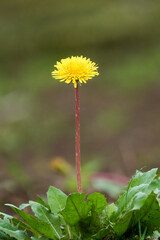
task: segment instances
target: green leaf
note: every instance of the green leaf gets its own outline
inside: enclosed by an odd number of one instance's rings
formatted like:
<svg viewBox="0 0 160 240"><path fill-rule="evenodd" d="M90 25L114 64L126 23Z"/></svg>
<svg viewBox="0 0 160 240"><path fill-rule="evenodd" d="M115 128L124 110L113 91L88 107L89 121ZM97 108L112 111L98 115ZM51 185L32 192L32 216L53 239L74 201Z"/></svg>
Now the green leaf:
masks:
<svg viewBox="0 0 160 240"><path fill-rule="evenodd" d="M135 175L131 180L127 189L117 202L117 210L113 212L110 216L110 221L112 222L112 226L116 234L120 236L134 227L141 220L141 226L144 221L144 217L146 214L150 214L154 211L155 221L153 216L152 223L151 224L148 218L148 224L145 220L145 226L148 225L147 232L154 230L154 227L159 227L159 220L160 210L157 204L156 196L160 193L160 189L159 185L160 181L159 179L155 179L156 175L157 169L153 169L145 173L137 171ZM156 208L158 212L158 216L154 210L155 208L153 204L155 204Z"/></svg>
<svg viewBox="0 0 160 240"><path fill-rule="evenodd" d="M9 240L30 240L28 239L37 240L61 239L88 240L100 240L104 239L108 240L113 239L117 240L128 239L142 239L152 239L153 234L155 230L160 231L160 177L157 177L156 173L157 169L153 169L145 173L137 171L135 175L131 180L127 188L117 201L117 206L113 203L107 206L107 203L105 197L99 193L90 194L87 199L85 194L75 193L71 194L67 197L64 193L54 187L50 187L48 194L48 205L40 198L35 202L30 200L29 204L23 204L18 208L12 205L9 205L27 224L7 214L0 213L0 217L5 218L0 220L0 239ZM21 210L26 207L30 206L36 218ZM33 233L35 235L31 237L26 234L26 229ZM52 210L51 213L50 206Z"/></svg>
<svg viewBox="0 0 160 240"><path fill-rule="evenodd" d="M36 202L39 203L49 209L49 205L39 196Z"/></svg>
<svg viewBox="0 0 160 240"><path fill-rule="evenodd" d="M89 212L91 211L91 203L86 201L85 200L86 194L82 193L73 193L68 196L65 209L62 211L61 212L61 213L64 217L65 221L70 225L74 225L80 221L84 220L85 219L89 216Z"/></svg>
<svg viewBox="0 0 160 240"><path fill-rule="evenodd" d="M31 208L35 215L38 219L43 221L49 224L56 237L59 239L62 237L62 230L61 232L59 217L54 215L49 212L48 208L47 208L42 205L38 203L33 201L29 201L29 203L31 207Z"/></svg>
<svg viewBox="0 0 160 240"><path fill-rule="evenodd" d="M18 226L14 226L6 217L2 220L1 218L0 221L0 231L1 231L9 236L9 237L14 238L18 240L30 240L30 238L25 231L18 230Z"/></svg>
<svg viewBox="0 0 160 240"><path fill-rule="evenodd" d="M2 231L11 237L18 240L25 240L23 239L27 240L31 240L30 239L29 235L28 237L26 233L20 230L14 231L4 228L0 227L0 231Z"/></svg>
<svg viewBox="0 0 160 240"><path fill-rule="evenodd" d="M149 190L148 188L149 192L153 191L154 192L158 195L160 192L160 178L156 178L158 179L153 180L149 186Z"/></svg>
<svg viewBox="0 0 160 240"><path fill-rule="evenodd" d="M111 214L114 214L117 209L116 205L113 203L109 205L108 205L106 209L106 213L108 218L109 218L113 215Z"/></svg>
<svg viewBox="0 0 160 240"><path fill-rule="evenodd" d="M149 233L153 233L154 230L160 230L160 207L159 202L157 199L157 198L156 194L152 192L148 197L140 211L135 212L132 222L132 225L134 225L139 222L141 222L141 226L142 225L146 227L147 227L147 232Z"/></svg>
<svg viewBox="0 0 160 240"><path fill-rule="evenodd" d="M107 202L105 196L99 193L92 193L94 194L90 194L88 197L88 201L90 201L94 207L95 211L99 214L103 212L102 211L106 208L107 204Z"/></svg>
<svg viewBox="0 0 160 240"><path fill-rule="evenodd" d="M50 187L49 188L49 189L47 193L48 203L51 209L52 213L56 214L64 209L65 205L66 205L67 195L60 190L52 186Z"/></svg>
<svg viewBox="0 0 160 240"><path fill-rule="evenodd" d="M23 210L24 208L29 207L29 203L24 203L20 205L19 208L19 209Z"/></svg>
<svg viewBox="0 0 160 240"><path fill-rule="evenodd" d="M94 234L100 230L101 224L99 215L93 208L91 211L91 216L87 218L87 222L83 225L87 225L83 227L82 230L83 234L84 232L86 233L84 234L89 236Z"/></svg>
<svg viewBox="0 0 160 240"><path fill-rule="evenodd" d="M0 239L3 240L1 239L6 240L10 240L13 239L9 237L9 236L2 232L0 232Z"/></svg>
<svg viewBox="0 0 160 240"><path fill-rule="evenodd" d="M130 188L136 186L138 186L142 184L149 184L153 181L157 174L156 174L158 169L156 168L155 168L151 169L151 170L144 173L143 173L140 171L136 171L136 173L132 178L129 185Z"/></svg>
<svg viewBox="0 0 160 240"><path fill-rule="evenodd" d="M140 210L143 205L144 205L148 195L142 192L137 192L137 190L135 194L135 188L137 187L134 187L134 189L130 189L132 190L128 192L128 198L129 199L125 198L126 204L125 204L122 209L120 205L121 212L119 209L116 214L111 216L111 220L112 220L112 216L114 216L114 221L113 228L117 235L121 235L126 232L130 225L131 220L134 212Z"/></svg>
<svg viewBox="0 0 160 240"><path fill-rule="evenodd" d="M108 229L106 228L102 228L102 229L97 232L97 233L92 236L93 239L100 240L104 238L108 233Z"/></svg>
<svg viewBox="0 0 160 240"><path fill-rule="evenodd" d="M145 173L138 171L136 173L131 180L127 189L122 196L121 195L117 202L118 207L116 213L115 212L115 217L117 217L126 209L131 210L132 208L136 209L140 208L140 205L138 204L142 204L143 206L143 203L147 197L152 191L156 189L157 185L155 184L153 185L154 178L156 177L156 173L157 169L153 169Z"/></svg>
<svg viewBox="0 0 160 240"><path fill-rule="evenodd" d="M39 233L47 237L52 239L56 239L55 235L52 228L49 224L44 221L40 221L40 220L25 212L24 212L17 207L11 204L6 204L6 205L11 207L30 227L30 231L32 231L34 233Z"/></svg>
<svg viewBox="0 0 160 240"><path fill-rule="evenodd" d="M29 228L28 227L25 223L18 219L13 217L13 216L0 212L0 217L6 218L10 220L12 220L10 221L16 225L18 224L18 228L21 230L25 230Z"/></svg>

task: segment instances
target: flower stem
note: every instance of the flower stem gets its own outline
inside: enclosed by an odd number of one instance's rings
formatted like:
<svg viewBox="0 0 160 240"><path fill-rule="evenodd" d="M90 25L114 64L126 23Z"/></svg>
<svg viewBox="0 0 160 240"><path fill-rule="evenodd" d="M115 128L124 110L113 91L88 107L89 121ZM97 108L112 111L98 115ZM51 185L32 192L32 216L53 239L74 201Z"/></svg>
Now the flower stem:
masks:
<svg viewBox="0 0 160 240"><path fill-rule="evenodd" d="M82 192L81 179L81 172L80 155L80 118L79 109L80 111L79 102L79 98L78 83L77 86L75 89L75 96L76 112L75 116L76 120L76 126L75 143L75 149L76 163L77 179L77 190L80 194Z"/></svg>

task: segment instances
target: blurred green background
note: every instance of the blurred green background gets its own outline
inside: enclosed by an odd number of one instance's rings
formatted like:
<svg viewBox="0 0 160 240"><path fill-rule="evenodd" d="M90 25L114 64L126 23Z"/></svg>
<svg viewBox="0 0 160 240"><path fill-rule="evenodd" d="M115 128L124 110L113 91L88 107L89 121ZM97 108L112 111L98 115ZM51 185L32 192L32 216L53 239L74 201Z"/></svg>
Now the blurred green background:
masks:
<svg viewBox="0 0 160 240"><path fill-rule="evenodd" d="M43 194L51 184L63 188L63 181L65 177L60 176L51 165L58 156L63 157L70 164L74 165L74 89L72 85L67 85L51 78L51 72L55 63L61 59L70 56L82 55L90 58L98 64L100 75L87 83L80 88L81 114L81 155L83 164L92 161L98 162L100 171L116 173L130 177L134 173L135 169L156 167L160 166L160 56L160 0L154 0L67 0L44 0L6 0L0 2L0 130L0 188L1 192L0 199L1 203L8 201L19 202L37 194Z"/></svg>

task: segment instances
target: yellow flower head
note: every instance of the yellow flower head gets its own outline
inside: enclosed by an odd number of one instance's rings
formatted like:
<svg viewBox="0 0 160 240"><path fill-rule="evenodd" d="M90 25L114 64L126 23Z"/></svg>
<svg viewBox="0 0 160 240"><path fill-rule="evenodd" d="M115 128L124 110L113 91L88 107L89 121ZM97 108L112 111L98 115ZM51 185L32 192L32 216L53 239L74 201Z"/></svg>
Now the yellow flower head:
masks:
<svg viewBox="0 0 160 240"><path fill-rule="evenodd" d="M57 69L52 72L52 77L60 80L60 82L64 81L65 82L68 84L72 82L73 83L75 88L76 88L79 81L80 85L82 83L86 83L88 79L92 79L94 76L99 75L98 70L97 72L98 66L93 62L89 60L91 59L85 59L87 58L82 56L80 57L73 57L72 55L72 57L64 59L63 59L55 65L53 66Z"/></svg>

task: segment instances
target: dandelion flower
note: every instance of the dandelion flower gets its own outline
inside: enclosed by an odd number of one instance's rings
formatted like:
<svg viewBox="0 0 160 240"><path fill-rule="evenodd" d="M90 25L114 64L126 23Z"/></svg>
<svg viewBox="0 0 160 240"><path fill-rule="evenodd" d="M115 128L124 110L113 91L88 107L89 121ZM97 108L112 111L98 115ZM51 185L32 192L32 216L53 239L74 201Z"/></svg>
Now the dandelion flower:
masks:
<svg viewBox="0 0 160 240"><path fill-rule="evenodd" d="M82 193L81 172L80 149L80 114L79 93L79 84L86 83L88 80L93 78L94 76L99 75L97 68L98 70L98 65L85 57L81 56L80 57L76 56L72 56L62 60L54 65L55 69L52 73L52 77L68 84L73 83L75 90L75 131L75 155L76 165L77 185L77 189L78 193ZM55 161L52 167L54 166L55 168ZM58 163L58 167L59 165L59 160L56 164Z"/></svg>
<svg viewBox="0 0 160 240"><path fill-rule="evenodd" d="M96 65L97 64L82 56L78 57L79 56L73 57L72 55L72 57L64 59L63 59L55 65L53 66L57 69L52 72L52 77L56 79L60 80L60 82L65 82L68 84L72 82L73 83L75 88L77 88L77 84L80 83L86 83L88 80L93 78L94 76L99 75L98 70L97 72L98 66Z"/></svg>

